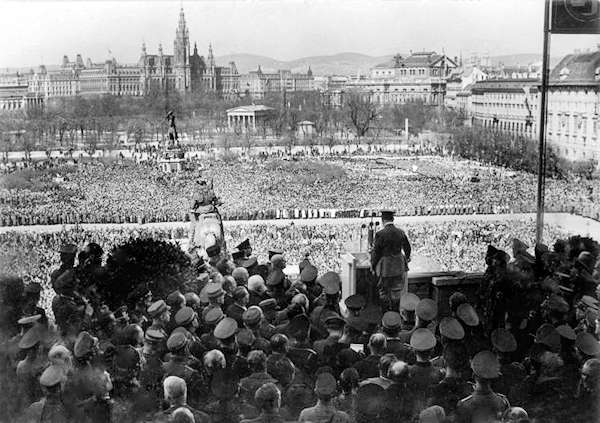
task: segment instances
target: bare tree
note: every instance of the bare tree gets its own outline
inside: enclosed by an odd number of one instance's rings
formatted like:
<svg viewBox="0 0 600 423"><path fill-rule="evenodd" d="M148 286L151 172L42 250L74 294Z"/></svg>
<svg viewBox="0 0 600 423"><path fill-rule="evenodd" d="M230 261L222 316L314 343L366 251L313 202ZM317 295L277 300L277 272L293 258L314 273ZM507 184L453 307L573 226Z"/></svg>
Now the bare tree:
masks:
<svg viewBox="0 0 600 423"><path fill-rule="evenodd" d="M349 120L355 130L357 137L361 138L367 133L378 114L376 106L368 97L356 92L351 92L346 98L345 106Z"/></svg>

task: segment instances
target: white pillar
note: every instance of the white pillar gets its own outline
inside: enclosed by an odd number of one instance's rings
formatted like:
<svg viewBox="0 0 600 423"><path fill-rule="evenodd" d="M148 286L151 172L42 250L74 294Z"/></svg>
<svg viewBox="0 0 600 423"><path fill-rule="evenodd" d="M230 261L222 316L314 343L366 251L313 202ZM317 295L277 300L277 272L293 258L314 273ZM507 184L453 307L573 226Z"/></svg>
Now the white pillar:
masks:
<svg viewBox="0 0 600 423"><path fill-rule="evenodd" d="M252 117L252 122L253 130L256 130L256 116L254 113Z"/></svg>

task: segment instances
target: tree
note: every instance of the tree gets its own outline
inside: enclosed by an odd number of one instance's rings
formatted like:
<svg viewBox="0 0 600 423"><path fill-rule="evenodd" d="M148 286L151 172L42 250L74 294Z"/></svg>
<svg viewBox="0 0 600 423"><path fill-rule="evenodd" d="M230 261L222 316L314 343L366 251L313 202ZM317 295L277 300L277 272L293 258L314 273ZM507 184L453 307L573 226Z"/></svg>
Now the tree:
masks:
<svg viewBox="0 0 600 423"><path fill-rule="evenodd" d="M357 136L359 138L363 137L368 131L372 123L376 118L378 114L377 112L376 105L368 97L356 92L351 92L346 96L345 108L350 122L354 128Z"/></svg>

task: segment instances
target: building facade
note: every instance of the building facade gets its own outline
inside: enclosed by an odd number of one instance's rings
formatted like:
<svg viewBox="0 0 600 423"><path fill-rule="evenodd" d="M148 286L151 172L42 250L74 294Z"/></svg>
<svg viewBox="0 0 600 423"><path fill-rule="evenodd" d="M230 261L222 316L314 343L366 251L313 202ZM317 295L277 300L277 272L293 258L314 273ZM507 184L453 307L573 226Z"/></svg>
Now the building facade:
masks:
<svg viewBox="0 0 600 423"><path fill-rule="evenodd" d="M314 90L314 78L310 66L306 73L296 73L289 70L280 70L276 72L263 72L260 65L257 70L251 71L247 74L241 76L240 81L240 94L244 96L249 96L255 99L263 99L268 93L285 92L304 92Z"/></svg>
<svg viewBox="0 0 600 423"><path fill-rule="evenodd" d="M198 54L197 44L191 49L188 28L185 21L184 11L181 9L174 42L173 54L165 54L159 43L157 54L149 54L143 42L140 55L137 64L127 65L118 63L115 58L110 58L103 63L94 63L88 58L85 63L79 53L74 62L70 62L68 56L63 57L61 69L49 72L43 65L29 79L29 91L47 98L80 95L101 94L142 96L154 92L176 91L182 93L206 90L222 96L239 91L239 75L233 61L227 67L217 66L214 59L213 51L210 45L207 60Z"/></svg>
<svg viewBox="0 0 600 423"><path fill-rule="evenodd" d="M21 110L27 110L37 108L44 108L44 97L28 92L28 86L25 84L0 84L0 112L11 112Z"/></svg>
<svg viewBox="0 0 600 423"><path fill-rule="evenodd" d="M393 104L401 104L410 101L420 100L428 104L443 105L446 92L446 81L456 68L458 63L444 55L440 55L435 52L417 52L405 57L397 54L391 63L382 64L371 69L369 76L365 78L358 78L350 81L345 85L345 90L357 91L370 98L372 102L382 105Z"/></svg>

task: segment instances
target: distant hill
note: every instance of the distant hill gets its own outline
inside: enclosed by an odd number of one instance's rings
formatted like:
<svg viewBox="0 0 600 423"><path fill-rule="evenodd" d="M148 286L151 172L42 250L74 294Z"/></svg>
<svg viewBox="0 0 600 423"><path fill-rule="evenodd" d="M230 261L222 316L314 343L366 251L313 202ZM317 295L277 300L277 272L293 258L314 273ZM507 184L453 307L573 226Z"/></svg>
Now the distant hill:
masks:
<svg viewBox="0 0 600 423"><path fill-rule="evenodd" d="M260 64L262 71L272 71L280 69L285 69L300 72L306 72L309 66L315 75L346 74L366 73L372 67L380 63L391 60L392 55L386 56L371 56L358 53L347 52L333 55L305 57L289 61L283 61L264 56L248 54L234 54L217 57L216 60L219 64L224 65L231 61L235 62L239 72L242 73L257 69Z"/></svg>

